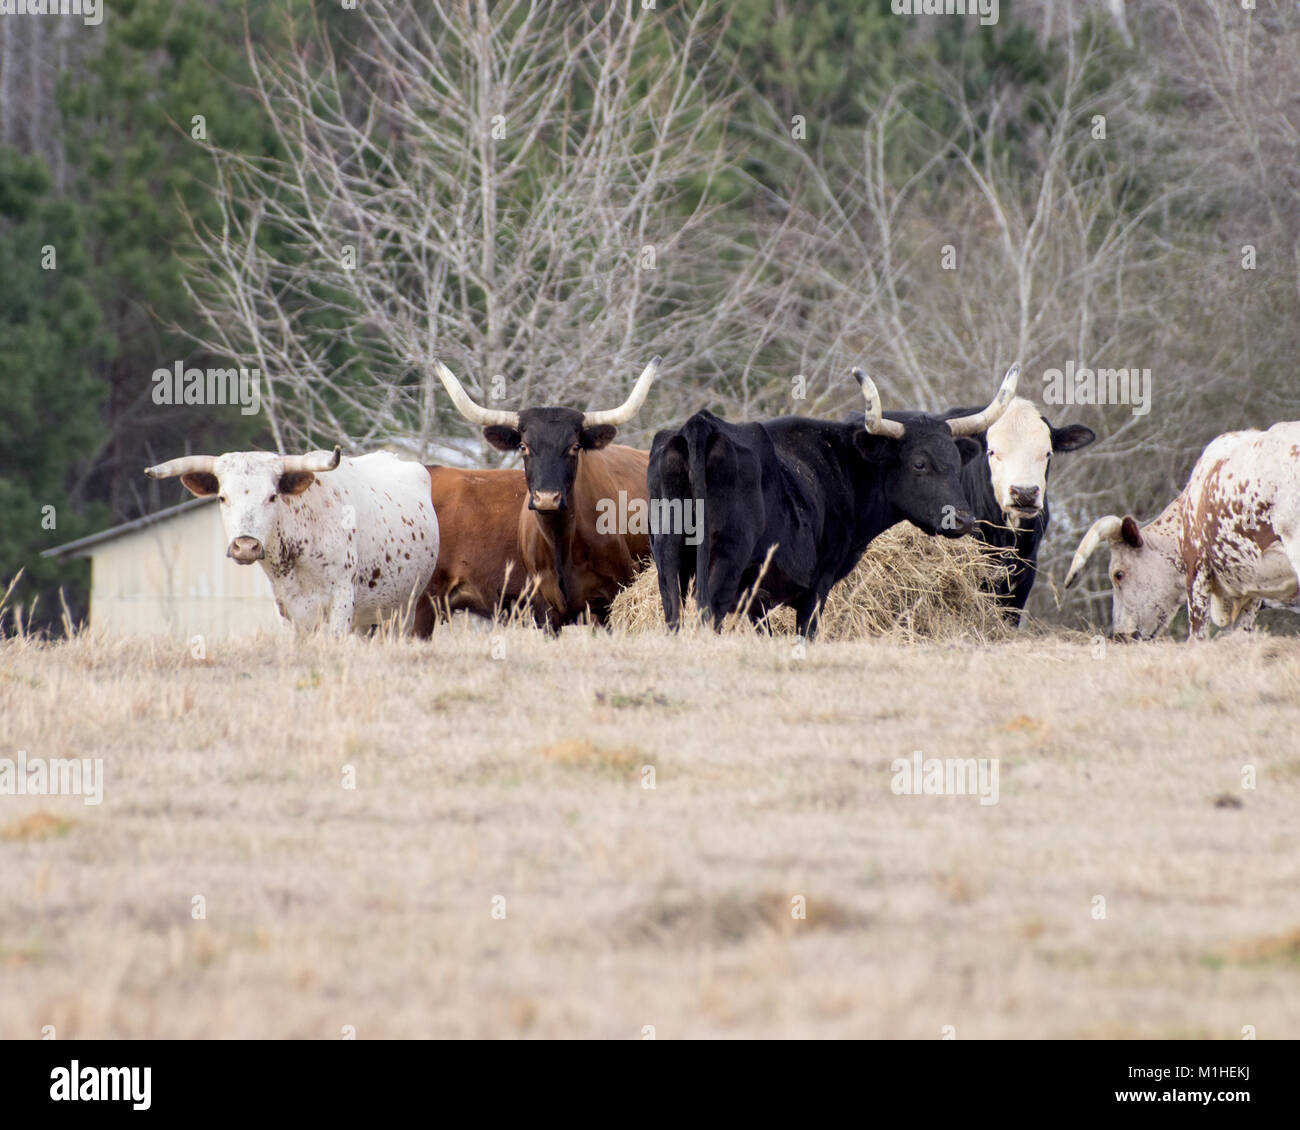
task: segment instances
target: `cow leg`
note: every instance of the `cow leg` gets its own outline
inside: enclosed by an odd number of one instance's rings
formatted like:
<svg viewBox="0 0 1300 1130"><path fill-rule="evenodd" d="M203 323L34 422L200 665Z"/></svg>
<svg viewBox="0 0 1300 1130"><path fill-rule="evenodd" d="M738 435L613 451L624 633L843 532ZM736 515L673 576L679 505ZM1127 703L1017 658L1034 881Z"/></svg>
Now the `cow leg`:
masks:
<svg viewBox="0 0 1300 1130"><path fill-rule="evenodd" d="M1189 577L1188 593L1189 639L1202 640L1208 638L1211 621L1210 612L1212 596L1212 582L1208 571L1202 567L1195 567Z"/></svg>
<svg viewBox="0 0 1300 1130"><path fill-rule="evenodd" d="M351 630L355 604L355 595L351 587L342 586L334 590L331 596L328 613L328 629L331 636L338 637L346 636Z"/></svg>
<svg viewBox="0 0 1300 1130"><path fill-rule="evenodd" d="M1297 582L1300 582L1300 498L1294 498L1289 512L1280 508L1275 512L1274 525L1293 572L1296 574ZM1298 594L1295 607L1300 607L1300 594Z"/></svg>
<svg viewBox="0 0 1300 1130"><path fill-rule="evenodd" d="M819 629L821 613L824 608L830 585L819 585L804 595L795 603L796 619L796 629L798 634L808 639L812 639Z"/></svg>
<svg viewBox="0 0 1300 1130"><path fill-rule="evenodd" d="M737 610L740 601L744 563L739 559L720 555L716 544L712 549L709 573L707 583L709 596L707 614L715 631L721 632L724 619L730 613Z"/></svg>
<svg viewBox="0 0 1300 1130"><path fill-rule="evenodd" d="M651 549L657 571L660 594L666 624L672 632L679 629L683 599L695 570L695 548L686 545L684 530L660 529L651 533ZM661 446L657 443L650 462L647 477L648 494L653 503L681 499L684 507L692 496L686 441L678 434Z"/></svg>
<svg viewBox="0 0 1300 1130"><path fill-rule="evenodd" d="M1242 607L1235 619L1234 626L1242 631L1250 632L1254 630L1257 616L1263 604L1262 600L1257 599L1248 601Z"/></svg>
<svg viewBox="0 0 1300 1130"><path fill-rule="evenodd" d="M687 549L681 536L670 533L660 533L652 538L652 554L656 567L659 591L666 624L670 630L675 631L679 628L684 596L694 569L694 551L689 551L690 569L686 568Z"/></svg>
<svg viewBox="0 0 1300 1130"><path fill-rule="evenodd" d="M411 627L411 633L413 637L426 639L432 636L434 625L437 619L437 609L431 594L426 590L420 594L415 603L414 615Z"/></svg>
<svg viewBox="0 0 1300 1130"><path fill-rule="evenodd" d="M1006 564L1011 568L1010 589L1003 602L1004 618L1011 627L1018 628L1031 591L1036 579L1036 559L1021 556L1013 547L1006 555Z"/></svg>

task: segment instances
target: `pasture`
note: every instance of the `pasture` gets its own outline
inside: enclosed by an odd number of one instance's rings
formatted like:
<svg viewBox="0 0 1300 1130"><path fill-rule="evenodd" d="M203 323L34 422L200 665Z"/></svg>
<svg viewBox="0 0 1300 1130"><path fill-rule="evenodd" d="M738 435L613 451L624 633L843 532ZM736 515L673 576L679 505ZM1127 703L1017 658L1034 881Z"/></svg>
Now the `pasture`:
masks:
<svg viewBox="0 0 1300 1130"><path fill-rule="evenodd" d="M359 638L210 645L201 661L182 643L0 640L0 753L104 759L103 803L68 797L0 796L0 1037L85 1037L341 1037L552 1037L816 1037L1031 1037L1191 1037L1300 1037L1300 639L1230 636L1208 644L1095 645L1088 637L1026 634L1004 643L813 642L801 658L790 638L565 631L557 641L518 627L490 633L456 622L425 642ZM918 750L926 757L999 758L1000 797L894 795L890 762Z"/></svg>

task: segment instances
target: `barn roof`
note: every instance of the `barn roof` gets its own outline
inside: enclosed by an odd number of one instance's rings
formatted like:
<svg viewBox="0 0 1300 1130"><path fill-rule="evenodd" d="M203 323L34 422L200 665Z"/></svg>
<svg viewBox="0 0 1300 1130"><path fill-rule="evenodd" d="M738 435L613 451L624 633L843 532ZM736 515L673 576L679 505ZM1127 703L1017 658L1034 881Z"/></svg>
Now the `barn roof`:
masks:
<svg viewBox="0 0 1300 1130"><path fill-rule="evenodd" d="M119 537L160 523L202 506L210 504L215 499L214 495L201 498L194 498L175 506L129 521L92 535L43 551L40 556L60 561L89 555L98 546Z"/></svg>

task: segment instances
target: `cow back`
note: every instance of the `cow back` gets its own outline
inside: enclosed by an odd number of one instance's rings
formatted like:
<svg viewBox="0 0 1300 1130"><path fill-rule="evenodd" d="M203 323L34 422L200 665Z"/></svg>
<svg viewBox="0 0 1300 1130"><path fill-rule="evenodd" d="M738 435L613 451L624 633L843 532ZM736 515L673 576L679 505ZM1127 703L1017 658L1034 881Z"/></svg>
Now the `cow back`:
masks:
<svg viewBox="0 0 1300 1130"><path fill-rule="evenodd" d="M437 608L469 611L490 617L499 605L511 606L519 598L527 581L519 550L517 533L519 511L526 501L526 486L523 470L469 470L436 466L427 466L431 496L440 527L441 545L438 562L426 592Z"/></svg>

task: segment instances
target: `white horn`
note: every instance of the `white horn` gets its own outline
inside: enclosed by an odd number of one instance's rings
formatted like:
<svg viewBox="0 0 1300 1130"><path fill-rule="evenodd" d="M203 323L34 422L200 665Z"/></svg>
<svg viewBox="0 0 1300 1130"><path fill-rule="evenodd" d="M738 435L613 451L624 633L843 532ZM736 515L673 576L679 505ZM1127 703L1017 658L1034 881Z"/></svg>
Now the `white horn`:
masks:
<svg viewBox="0 0 1300 1130"><path fill-rule="evenodd" d="M1103 540L1114 542L1120 538L1122 518L1112 515L1101 518L1094 522L1078 546L1064 582L1064 587L1068 589L1075 583L1090 557Z"/></svg>
<svg viewBox="0 0 1300 1130"><path fill-rule="evenodd" d="M319 450L300 455L283 456L283 473L311 472L318 473L330 471L338 467L341 456L341 449L337 444L331 452Z"/></svg>
<svg viewBox="0 0 1300 1130"><path fill-rule="evenodd" d="M865 402L864 415L864 424L868 433L898 440L903 438L905 428L901 423L883 418L879 393L871 378L860 368L856 367L851 370L853 376L861 386Z"/></svg>
<svg viewBox="0 0 1300 1130"><path fill-rule="evenodd" d="M488 410L474 403L451 371L440 360L434 359L434 370L443 384L459 412L470 422L483 427L501 425L517 428L519 423L519 413L506 410Z"/></svg>
<svg viewBox="0 0 1300 1130"><path fill-rule="evenodd" d="M213 473L216 457L205 455L194 455L185 457L180 457L161 464L146 468L144 473L154 479L174 477L190 473Z"/></svg>
<svg viewBox="0 0 1300 1130"><path fill-rule="evenodd" d="M1007 370L997 394L992 402L981 412L971 416L950 419L948 423L953 436L968 436L984 431L998 419L1015 395L1021 365L1017 361Z"/></svg>
<svg viewBox="0 0 1300 1130"><path fill-rule="evenodd" d="M655 356L644 369L626 401L617 409L584 413L583 426L588 427L604 425L620 425L631 419L643 404L656 377L662 360L660 356Z"/></svg>

